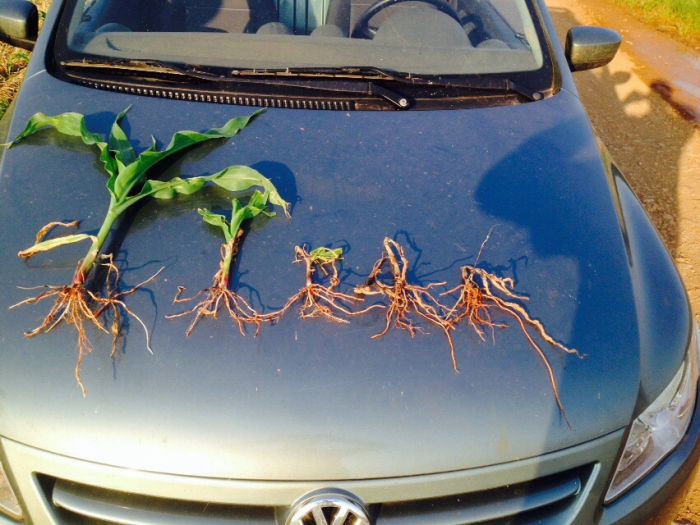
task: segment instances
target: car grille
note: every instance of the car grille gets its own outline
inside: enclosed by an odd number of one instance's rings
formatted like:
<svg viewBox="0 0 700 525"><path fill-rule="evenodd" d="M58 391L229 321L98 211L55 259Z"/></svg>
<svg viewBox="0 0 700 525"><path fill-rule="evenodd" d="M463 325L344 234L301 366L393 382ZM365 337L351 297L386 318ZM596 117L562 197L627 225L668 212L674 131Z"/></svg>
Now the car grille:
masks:
<svg viewBox="0 0 700 525"><path fill-rule="evenodd" d="M525 482L488 490L445 497L369 505L377 525L450 525L524 523L561 523L563 516L581 493L590 476L591 467L575 469ZM160 498L110 490L102 488L44 476L39 477L47 502L52 507L58 523L74 524L89 523L112 524L218 524L274 525L279 523L286 509L276 507L227 505Z"/></svg>

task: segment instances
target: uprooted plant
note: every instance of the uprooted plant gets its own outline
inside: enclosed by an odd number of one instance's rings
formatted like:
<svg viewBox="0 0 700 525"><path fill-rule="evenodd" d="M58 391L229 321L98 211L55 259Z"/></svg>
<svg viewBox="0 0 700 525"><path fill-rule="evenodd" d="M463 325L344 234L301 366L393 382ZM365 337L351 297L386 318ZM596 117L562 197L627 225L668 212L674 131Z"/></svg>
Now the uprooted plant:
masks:
<svg viewBox="0 0 700 525"><path fill-rule="evenodd" d="M218 227L223 233L226 242L221 245L221 259L218 271L215 275L211 286L190 297L183 298L186 288L179 286L173 304L189 303L203 296L193 307L183 312L166 316L169 320L190 315L195 315L185 333L189 336L203 317L216 319L222 307L237 325L241 334L245 336L245 326L251 324L256 325L256 335L263 323L274 321L274 317L262 315L248 302L235 291L229 289L232 264L238 253L243 235L243 223L256 217L261 214L272 218L274 213L267 210L268 200L276 204L285 205L272 185L275 197L273 200L269 187L265 193L255 192L244 206L238 198L232 198L232 208L230 220L226 216L214 213L206 209L199 209L198 212L206 223Z"/></svg>
<svg viewBox="0 0 700 525"><path fill-rule="evenodd" d="M158 151L155 139L148 149L137 155L128 137L120 124L129 107L116 117L107 140L101 134L90 131L87 127L84 116L78 113L65 113L55 116L38 113L31 117L25 129L9 146L15 145L27 137L45 128L52 128L65 135L81 138L84 144L98 147L101 161L108 175L107 189L110 195L109 206L103 222L96 235L78 233L47 239L47 235L56 227L79 227L79 221L67 223L51 222L40 230L33 246L18 253L21 258L28 259L38 254L66 245L89 240L90 245L86 255L79 261L71 284L64 286L42 286L43 291L16 304L12 308L54 298L54 304L40 325L24 335L31 337L50 332L62 323L73 326L78 336L77 348L78 358L74 375L84 395L86 391L81 379L81 365L85 356L93 350L85 328L91 325L98 330L112 335L114 353L122 325L121 312L138 320L146 334L146 346L150 352L150 338L145 323L126 306L124 298L150 282L156 275L126 291L119 291L119 271L109 254L102 253L104 246L116 222L129 208L147 198L170 199L178 195L191 195L211 183L231 192L249 191L252 187L262 187L269 193L271 203L287 206L270 181L255 170L246 166L231 166L215 174L184 179L176 177L163 181L148 178L148 171L171 156L208 140L230 138L246 127L258 114L231 119L222 127L203 132L181 131L174 134L170 142L162 151ZM87 286L88 277L99 267L106 267L106 283ZM112 321L108 330L101 316L107 311L112 312Z"/></svg>
<svg viewBox="0 0 700 525"><path fill-rule="evenodd" d="M384 254L375 264L365 285L356 287L354 292L360 296L377 296L385 298L388 303L386 308L384 329L371 338L376 339L383 337L394 327L405 330L413 337L418 333L425 333L415 318L420 318L441 329L447 338L451 352L454 369L458 370L452 333L453 326L446 316L447 309L433 294L432 290L437 287L444 286L445 282L431 283L424 286L409 283L409 262L401 245L388 237L383 240Z"/></svg>
<svg viewBox="0 0 700 525"><path fill-rule="evenodd" d="M553 347L581 358L582 356L576 349L570 348L555 340L546 330L542 322L532 317L521 303L529 299L516 293L514 279L499 277L475 265L466 265L461 268L461 281L459 285L435 296L433 290L446 284L442 282L420 286L409 282L409 262L401 245L392 239L384 238L384 255L375 264L365 285L355 288L355 294L362 296L376 296L384 298L387 302L384 330L372 337L380 338L388 333L394 327L408 331L412 337L424 331L416 322L421 319L441 329L448 341L454 371L459 371L452 332L462 323L469 323L481 340L486 340L486 330L491 330L493 338L496 329L508 328L508 324L497 320L497 316L509 316L515 320L530 345L544 364L558 406L566 422L570 426L560 395L553 367L548 357L537 340L537 336ZM477 263L490 237L490 232L480 247ZM446 297L458 297L451 307L445 305Z"/></svg>
<svg viewBox="0 0 700 525"><path fill-rule="evenodd" d="M358 311L352 311L351 306L362 302L361 298L340 292L338 288L340 284L338 265L343 256L343 248L332 249L325 247L320 247L309 251L303 246L296 246L294 263L304 263L306 272L306 280L305 285L298 293L291 297L280 311L270 314L270 318L281 317L295 304L300 303L299 314L301 319L323 318L329 321L346 324L350 322L346 317L364 314L372 309L382 307L377 304ZM329 284L325 285L320 280L327 280Z"/></svg>
<svg viewBox="0 0 700 525"><path fill-rule="evenodd" d="M508 328L507 324L495 320L495 316L505 314L515 320L530 345L535 351L545 367L558 406L566 422L570 426L560 395L554 371L549 359L535 337L536 335L553 347L580 358L584 357L576 349L570 348L556 341L546 330L542 322L532 317L518 301L528 301L527 297L514 293L515 284L512 278L502 278L474 265L466 265L461 268L461 283L440 295L458 295L457 300L446 316L446 321L453 330L462 322L468 322L482 341L486 338L486 330L490 330L493 338L495 329ZM490 232L483 242L477 258L477 263L490 237Z"/></svg>

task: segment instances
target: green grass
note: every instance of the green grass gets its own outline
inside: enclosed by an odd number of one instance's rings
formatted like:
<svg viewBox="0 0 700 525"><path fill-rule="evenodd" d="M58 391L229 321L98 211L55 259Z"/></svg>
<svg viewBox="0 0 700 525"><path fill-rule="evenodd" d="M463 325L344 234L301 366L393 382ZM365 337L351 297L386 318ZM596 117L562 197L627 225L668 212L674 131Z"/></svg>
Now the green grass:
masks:
<svg viewBox="0 0 700 525"><path fill-rule="evenodd" d="M631 7L642 20L665 32L678 37L683 41L695 48L700 48L700 0L615 0L618 4Z"/></svg>

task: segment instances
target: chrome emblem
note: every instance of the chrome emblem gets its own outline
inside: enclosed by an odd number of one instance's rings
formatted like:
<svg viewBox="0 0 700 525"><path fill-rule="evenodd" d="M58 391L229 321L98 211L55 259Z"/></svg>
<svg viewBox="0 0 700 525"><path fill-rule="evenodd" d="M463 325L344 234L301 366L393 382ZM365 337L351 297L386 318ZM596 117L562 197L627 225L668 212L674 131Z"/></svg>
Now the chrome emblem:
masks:
<svg viewBox="0 0 700 525"><path fill-rule="evenodd" d="M299 500L292 508L286 521L286 525L370 525L369 514L360 499L348 492L338 489L326 489L311 493Z"/></svg>

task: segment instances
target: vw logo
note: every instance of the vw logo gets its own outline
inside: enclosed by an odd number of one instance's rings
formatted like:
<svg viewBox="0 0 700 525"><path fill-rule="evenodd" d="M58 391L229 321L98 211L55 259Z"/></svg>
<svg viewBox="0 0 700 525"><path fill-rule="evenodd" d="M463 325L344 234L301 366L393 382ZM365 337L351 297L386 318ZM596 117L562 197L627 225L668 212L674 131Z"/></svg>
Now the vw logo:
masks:
<svg viewBox="0 0 700 525"><path fill-rule="evenodd" d="M308 494L293 505L286 521L286 525L370 525L369 514L360 499L348 492L338 489L326 489Z"/></svg>

